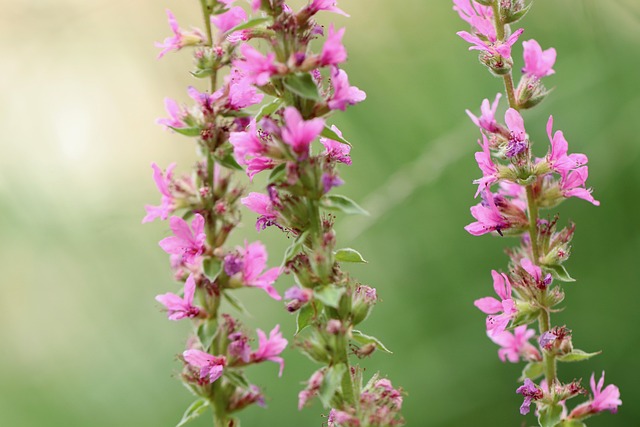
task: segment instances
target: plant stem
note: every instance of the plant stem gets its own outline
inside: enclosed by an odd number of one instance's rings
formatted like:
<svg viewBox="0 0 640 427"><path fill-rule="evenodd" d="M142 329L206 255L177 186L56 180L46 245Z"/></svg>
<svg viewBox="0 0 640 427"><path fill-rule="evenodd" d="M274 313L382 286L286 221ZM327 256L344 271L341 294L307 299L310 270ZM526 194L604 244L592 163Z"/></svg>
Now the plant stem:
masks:
<svg viewBox="0 0 640 427"><path fill-rule="evenodd" d="M510 107L516 110L520 109L519 108L517 101L515 97L515 93L514 84L511 72L510 70L508 73L502 76Z"/></svg>
<svg viewBox="0 0 640 427"><path fill-rule="evenodd" d="M543 363L545 375L545 378L549 387L549 389L556 379L556 360L554 355L547 352L543 350ZM548 310L543 309L539 316L539 328L540 334L542 334L550 329L550 315Z"/></svg>
<svg viewBox="0 0 640 427"><path fill-rule="evenodd" d="M533 256L533 260L532 260L535 265L539 265L540 252L539 251L537 226L538 214L538 208L536 203L532 185L526 187L527 200L529 217L529 232Z"/></svg>
<svg viewBox="0 0 640 427"><path fill-rule="evenodd" d="M518 110L518 105L515 96L515 92L513 80L512 75L510 70L507 74L502 75L503 80L508 99L509 105L512 108ZM493 2L492 6L497 39L501 42L504 42L505 36L505 26L501 18L498 1L497 0Z"/></svg>
<svg viewBox="0 0 640 427"><path fill-rule="evenodd" d="M355 388L353 384L353 377L351 374L351 367L349 361L348 354L348 350L349 338L345 334L345 338L343 346L343 358L342 362L346 365L346 371L342 379L342 388L343 394L347 403L355 408L357 413L357 407L358 399L355 393Z"/></svg>
<svg viewBox="0 0 640 427"><path fill-rule="evenodd" d="M205 29L206 27L207 45L211 48L213 45L213 40L211 22L210 17L211 11L207 4L207 0L200 0L201 5L204 17ZM218 71L214 69L210 79L211 81L211 92L215 91L216 83L216 71Z"/></svg>

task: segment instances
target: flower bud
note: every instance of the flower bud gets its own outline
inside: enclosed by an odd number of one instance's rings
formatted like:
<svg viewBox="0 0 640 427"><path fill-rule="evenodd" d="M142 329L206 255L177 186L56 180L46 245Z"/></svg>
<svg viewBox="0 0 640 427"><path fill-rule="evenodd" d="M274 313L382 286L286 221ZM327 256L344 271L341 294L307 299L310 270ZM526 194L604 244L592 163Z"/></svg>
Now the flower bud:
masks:
<svg viewBox="0 0 640 427"><path fill-rule="evenodd" d="M365 285L359 285L355 290L353 295L351 312L353 325L357 325L366 319L377 301L376 289Z"/></svg>
<svg viewBox="0 0 640 427"><path fill-rule="evenodd" d="M248 389L238 388L237 387L229 401L227 409L230 412L238 411L250 405L256 403L258 406L265 407L265 401L264 396L259 388L252 384Z"/></svg>
<svg viewBox="0 0 640 427"><path fill-rule="evenodd" d="M500 7L500 11L503 21L507 24L516 22L524 17L529 10L531 5L525 6L524 0L494 0L499 1Z"/></svg>
<svg viewBox="0 0 640 427"><path fill-rule="evenodd" d="M516 89L515 94L518 105L521 109L528 109L533 107L543 101L546 96L550 93L544 86L539 79L529 76L524 76Z"/></svg>
<svg viewBox="0 0 640 427"><path fill-rule="evenodd" d="M498 54L494 54L489 52L482 51L479 56L479 60L481 63L489 68L491 72L498 76L506 75L511 71L513 64L512 58L505 58Z"/></svg>

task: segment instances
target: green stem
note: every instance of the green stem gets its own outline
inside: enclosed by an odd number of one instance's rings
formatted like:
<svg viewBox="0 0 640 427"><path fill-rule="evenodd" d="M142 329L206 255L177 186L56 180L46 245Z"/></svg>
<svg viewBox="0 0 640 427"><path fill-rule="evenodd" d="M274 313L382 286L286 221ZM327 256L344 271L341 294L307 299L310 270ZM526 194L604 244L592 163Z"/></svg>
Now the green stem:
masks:
<svg viewBox="0 0 640 427"><path fill-rule="evenodd" d="M504 24L501 19L500 9L499 7L498 0L495 0L492 4L493 14L494 18L494 22L496 30L497 39L504 42L505 35Z"/></svg>
<svg viewBox="0 0 640 427"><path fill-rule="evenodd" d="M213 36L210 17L211 13L211 9L207 5L207 0L200 0L201 7L203 13L207 39L207 46L212 47L213 45ZM211 92L215 91L216 83L216 71L218 70L214 70L210 78L211 82Z"/></svg>
<svg viewBox="0 0 640 427"><path fill-rule="evenodd" d="M551 390L551 385L555 382L556 378L556 360L554 355L543 350L543 363L546 381ZM544 309L539 316L539 328L540 334L542 334L550 329L550 314L548 310Z"/></svg>
<svg viewBox="0 0 640 427"><path fill-rule="evenodd" d="M509 105L512 108L518 110L518 106L517 101L515 97L515 93L514 84L511 72L510 70L507 74L502 75L508 99ZM497 39L502 42L504 41L505 37L505 26L501 18L498 1L495 0L492 5Z"/></svg>
<svg viewBox="0 0 640 427"><path fill-rule="evenodd" d="M508 73L503 75L503 79L505 88L508 98L509 106L517 111L519 108L515 95L515 90L512 75L510 70Z"/></svg>
<svg viewBox="0 0 640 427"><path fill-rule="evenodd" d="M535 265L538 265L540 256L538 240L537 224L538 216L538 209L533 191L532 184L526 187L527 200L529 215L529 232L532 250L534 259L532 260Z"/></svg>

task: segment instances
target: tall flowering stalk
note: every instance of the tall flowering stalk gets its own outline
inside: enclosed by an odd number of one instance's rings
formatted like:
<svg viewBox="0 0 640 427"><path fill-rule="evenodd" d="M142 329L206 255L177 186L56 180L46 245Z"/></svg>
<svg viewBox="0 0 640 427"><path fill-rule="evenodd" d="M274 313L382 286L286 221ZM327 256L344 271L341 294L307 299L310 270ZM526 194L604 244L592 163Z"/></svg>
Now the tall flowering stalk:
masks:
<svg viewBox="0 0 640 427"><path fill-rule="evenodd" d="M250 383L244 373L245 367L267 361L276 362L281 376L285 361L279 356L288 343L276 326L267 334L258 328L258 348L252 347L248 333L234 317L222 311L221 302L225 299L230 305L243 310L235 293L244 288L259 288L272 298L281 299L273 284L280 274L280 267L267 268L267 251L260 242L247 243L236 248L225 247L225 242L240 220L239 203L244 191L233 172L242 169L234 160L229 136L245 129L250 122L248 108L260 103L264 97L254 86L250 74L231 65L238 57L239 41L250 35L268 30L246 30L257 23L249 20L244 9L233 5L233 0L200 0L206 29L184 29L179 26L173 14L167 10L172 35L156 45L162 49L159 56L188 47L192 49L195 65L192 75L208 83L209 89L202 91L190 86L187 91L193 102L188 107L169 99L164 100L169 118L158 119L158 123L179 134L191 138L195 143L199 158L191 172L181 177L174 176L175 164L169 165L165 171L153 163L153 177L161 194L160 206L147 206L144 222L168 219L172 235L160 241L159 246L169 254L175 279L182 285L177 293L170 292L157 296L156 300L165 308L169 319L174 321L189 319L193 326L193 333L187 341L187 348L180 356L183 365L181 380L197 398L184 414L180 426L200 415L208 406L212 407L215 427L239 426L235 413L252 404L264 405L264 396L258 387ZM219 76L223 82L218 86Z"/></svg>
<svg viewBox="0 0 640 427"><path fill-rule="evenodd" d="M294 10L282 0L252 1L253 11L260 12L259 25L245 30L235 38L243 41L239 48L240 55L232 62L236 71L245 75L250 83L269 98L251 119L246 128L229 134L236 161L244 167L251 180L258 173L269 170L266 191L249 193L241 202L258 215L256 228L277 227L293 241L283 257L282 270L294 278L296 285L285 292L286 309L297 314L296 344L298 348L313 361L322 365L309 379L306 387L299 394L299 409L316 396L329 411L327 425L333 427L395 426L403 423L400 413L403 395L388 380L377 375L365 382L362 369L352 365L350 356L367 357L377 350L388 351L378 339L356 329L367 317L377 301L376 290L359 282L341 269L341 262L365 262L360 253L350 248L337 249L333 212L360 214L365 213L357 204L345 196L334 194L333 189L344 184L339 175L338 165L351 165L350 146L337 127L327 125L326 118L334 112L363 101L366 93L350 84L346 72L338 67L348 59L342 40L346 29L323 28L313 19L318 12L323 11L346 15L333 0L312 0L300 10ZM311 50L311 41L323 37L318 53ZM262 46L252 42L256 38L264 39ZM318 138L321 145L313 144Z"/></svg>
<svg viewBox="0 0 640 427"><path fill-rule="evenodd" d="M476 300L475 305L487 315L486 324L488 337L501 347L497 353L502 361L526 363L521 379L525 383L515 391L525 397L520 412L524 415L530 412L530 403L535 402L539 425L545 427L578 427L586 425L584 421L591 416L607 410L615 413L621 403L619 389L614 385L604 386L604 372L598 382L591 376L591 393L587 400L568 411L565 401L587 393L579 381L563 382L557 375L558 363L587 360L599 353L587 353L573 347L571 331L565 326L553 325L551 317L565 298L562 286L553 282L574 282L563 264L569 257L575 225L571 224L561 229L558 224L559 215L540 217L540 211L553 209L568 198L577 197L599 206L586 182L588 174L587 157L583 154L569 154L567 142L562 131L554 131L554 120L550 115L546 128L550 145L544 158L535 157L520 111L534 107L548 95L541 79L554 73L556 50L551 48L545 50L533 39L523 42L524 64L518 86L514 85L512 70L514 62L510 51L524 30L512 30L511 25L520 20L531 8L522 0L454 0L454 9L470 26L472 30L458 32L459 36L473 45L468 49L480 51L479 61L495 75L503 79L508 102L503 124L495 117L502 94L498 93L494 101L483 100L480 117L466 111L481 133L481 151L476 153L476 159L483 176L474 181L482 201L470 210L476 221L464 228L473 235L493 234L520 236L520 246L507 250L510 260L508 273L492 272L494 289L498 298L487 297ZM538 322L538 333L527 326ZM544 377L539 384L533 382L540 377ZM529 341L536 336L535 346Z"/></svg>

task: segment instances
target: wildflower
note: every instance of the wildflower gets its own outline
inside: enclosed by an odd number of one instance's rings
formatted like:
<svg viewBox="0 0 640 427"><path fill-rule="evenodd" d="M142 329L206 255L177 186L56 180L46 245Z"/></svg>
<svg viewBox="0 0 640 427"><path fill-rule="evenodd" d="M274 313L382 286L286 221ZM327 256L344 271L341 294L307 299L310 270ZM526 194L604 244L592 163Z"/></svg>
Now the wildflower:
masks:
<svg viewBox="0 0 640 427"><path fill-rule="evenodd" d="M241 60L235 60L233 63L234 67L238 68L246 75L250 82L259 86L267 85L272 75L276 74L279 71L275 64L275 53L270 53L265 56L248 44L242 44L240 50L245 59Z"/></svg>
<svg viewBox="0 0 640 427"><path fill-rule="evenodd" d="M307 10L312 14L314 14L321 10L332 12L348 17L350 16L342 10L337 7L336 8L337 0L314 0L307 6Z"/></svg>
<svg viewBox="0 0 640 427"><path fill-rule="evenodd" d="M297 155L300 160L308 158L310 144L314 139L320 135L324 127L325 121L321 118L317 118L305 121L298 110L294 107L287 107L284 111L285 126L282 130L282 138L285 143L288 144Z"/></svg>
<svg viewBox="0 0 640 427"><path fill-rule="evenodd" d="M155 43L156 47L162 48L161 52L159 53L158 58L162 57L168 52L172 50L177 51L186 46L191 45L195 45L204 42L205 38L204 34L200 30L194 29L191 31L185 31L180 28L175 17L171 11L167 8L166 12L169 24L174 36L166 38L163 42L159 42Z"/></svg>
<svg viewBox="0 0 640 427"><path fill-rule="evenodd" d="M493 103L491 105L488 99L484 99L481 105L481 115L479 118L472 114L470 110L466 110L467 115L469 116L474 124L480 128L492 133L496 133L500 131L500 128L495 119L495 114L497 110L498 104L503 94L498 93Z"/></svg>
<svg viewBox="0 0 640 427"><path fill-rule="evenodd" d="M585 184L588 177L588 166L584 166L570 172L565 176L562 177L560 184L560 188L562 193L565 198L576 197L586 200L596 206L600 206L600 202L594 199L592 195L592 189L585 188Z"/></svg>
<svg viewBox="0 0 640 427"><path fill-rule="evenodd" d="M506 331L488 336L495 343L501 346L498 352L499 357L502 362L508 361L512 363L517 363L521 358L526 361L529 360L541 360L540 353L533 345L529 343L529 339L535 335L535 330L531 329L527 329L527 325L522 325L514 328L513 333Z"/></svg>
<svg viewBox="0 0 640 427"><path fill-rule="evenodd" d="M509 108L505 114L505 121L510 132L510 138L507 146L506 157L513 157L518 155L525 151L528 147L528 143L524 126L524 122L521 115L514 108Z"/></svg>
<svg viewBox="0 0 640 427"><path fill-rule="evenodd" d="M622 401L620 399L620 393L618 387L612 384L609 385L603 389L605 376L604 370L596 385L594 374L592 374L590 381L590 385L593 395L591 400L580 405L573 409L569 416L569 419L578 419L607 410L613 413L617 412L618 406L622 405Z"/></svg>
<svg viewBox="0 0 640 427"><path fill-rule="evenodd" d="M226 358L223 356L214 356L196 349L191 349L183 352L183 359L190 365L200 369L200 379L206 379L208 383L213 383L222 376L223 370L226 364Z"/></svg>
<svg viewBox="0 0 640 427"><path fill-rule="evenodd" d="M552 277L549 273L543 277L542 269L527 258L523 258L520 262L521 267L532 277L538 288L543 289L547 288L552 282Z"/></svg>
<svg viewBox="0 0 640 427"><path fill-rule="evenodd" d="M475 195L476 198L480 192L485 189L489 189L491 185L499 180L499 172L497 166L493 163L491 153L489 149L489 142L486 136L482 135L483 142L478 141L484 151L475 153L475 158L479 168L483 173L483 177L472 182L479 185Z"/></svg>
<svg viewBox="0 0 640 427"><path fill-rule="evenodd" d="M500 56L505 59L510 60L511 58L511 49L517 40L524 30L520 29L516 31L503 42L499 41L486 41L465 31L458 32L457 35L473 45L468 50L477 50L484 51L493 56Z"/></svg>
<svg viewBox="0 0 640 427"><path fill-rule="evenodd" d="M288 341L282 337L282 335L279 329L279 325L276 325L270 332L268 339L266 335L262 330L258 329L257 330L259 341L259 346L257 350L251 354L251 359L255 364L267 360L280 364L279 375L281 377L284 367L284 360L279 356L286 347L288 343Z"/></svg>
<svg viewBox="0 0 640 427"><path fill-rule="evenodd" d="M524 401L520 408L520 412L523 416L530 412L530 405L533 400L537 400L542 399L543 395L543 391L539 388L528 378L526 378L523 385L519 387L515 392L524 396Z"/></svg>
<svg viewBox="0 0 640 427"><path fill-rule="evenodd" d="M179 105L176 101L170 98L165 98L164 102L166 111L169 113L170 118L160 118L156 120L156 123L164 126L168 128L174 128L178 129L187 127L185 120L186 117L188 117L188 112L184 111Z"/></svg>
<svg viewBox="0 0 640 427"><path fill-rule="evenodd" d="M552 136L553 128L553 116L550 116L547 125L547 132L551 146L550 150L546 158L552 170L564 176L571 170L586 164L588 161L587 155L575 153L567 156L568 148L568 144L564 136L562 131L557 131Z"/></svg>
<svg viewBox="0 0 640 427"><path fill-rule="evenodd" d="M320 66L336 65L347 60L347 53L345 48L342 43L342 38L345 32L344 27L336 32L334 28L332 24L328 30L327 38L320 55Z"/></svg>
<svg viewBox="0 0 640 427"><path fill-rule="evenodd" d="M497 39L496 32L494 25L493 11L490 6L485 6L469 0L453 0L455 5L454 5L453 9L458 12L459 16L473 27L474 31L482 35L494 43Z"/></svg>
<svg viewBox="0 0 640 427"><path fill-rule="evenodd" d="M517 309L511 295L512 291L510 282L507 276L492 269L492 274L495 292L500 297L500 301L490 296L475 300L474 305L483 312L488 315L486 321L487 332L490 337L494 336L504 331L511 319L513 319L517 313Z"/></svg>
<svg viewBox="0 0 640 427"><path fill-rule="evenodd" d="M266 266L267 258L267 252L265 247L261 242L257 241L250 244L245 243L245 247L238 247L238 255L232 254L227 255L224 260L224 267L225 271L230 277L238 275L239 279L244 286L255 287L263 289L273 298L277 300L282 299L272 285L276 280L280 273L280 269L275 267L263 272Z"/></svg>
<svg viewBox="0 0 640 427"><path fill-rule="evenodd" d="M466 226L464 230L475 236L483 235L492 231L495 231L502 235L502 230L509 228L510 224L497 208L493 195L487 188L483 193L483 202L470 208L472 215L477 221Z"/></svg>
<svg viewBox="0 0 640 427"><path fill-rule="evenodd" d="M342 143L337 141L326 138L321 137L320 140L321 144L325 147L325 152L323 153L329 161L336 161L347 165L351 165L352 163L349 153L350 153L351 147L347 144ZM338 136L342 137L342 132L334 125L332 125L331 130L337 134Z"/></svg>
<svg viewBox="0 0 640 427"><path fill-rule="evenodd" d="M260 215L256 223L256 228L258 231L263 230L268 226L272 225L276 225L277 212L269 196L260 193L252 192L246 197L241 199L241 203L254 212Z"/></svg>
<svg viewBox="0 0 640 427"><path fill-rule="evenodd" d="M345 111L347 105L354 105L365 100L366 98L366 93L358 88L349 84L347 73L337 67L332 67L331 74L331 81L333 88L333 93L328 102L329 109Z"/></svg>
<svg viewBox="0 0 640 427"><path fill-rule="evenodd" d="M180 320L186 318L192 318L197 317L200 313L200 308L193 306L193 301L196 287L196 283L191 273L184 284L184 296L182 297L172 293L167 293L156 296L156 300L165 306L168 311L168 318L171 320Z"/></svg>
<svg viewBox="0 0 640 427"><path fill-rule="evenodd" d="M299 393L298 398L298 409L301 410L312 397L316 395L319 391L324 379L325 368L321 368L314 372L310 378L307 383L307 387Z"/></svg>
<svg viewBox="0 0 640 427"><path fill-rule="evenodd" d="M164 177L162 171L157 164L152 163L153 174L153 178L162 197L160 206L156 206L146 205L145 208L147 215L143 218L142 223L151 222L157 218L165 221L175 208L175 201L171 193L170 188L173 172L176 165L175 163L171 163L167 168Z"/></svg>
<svg viewBox="0 0 640 427"><path fill-rule="evenodd" d="M217 27L221 33L225 33L247 20L247 15L243 8L238 6L236 6L231 8L222 14L214 15L210 16L211 23Z"/></svg>
<svg viewBox="0 0 640 427"><path fill-rule="evenodd" d="M523 42L523 54L525 66L521 71L526 75L538 79L554 74L555 70L552 68L556 60L556 50L552 48L542 51L541 47L537 41L533 39Z"/></svg>
<svg viewBox="0 0 640 427"><path fill-rule="evenodd" d="M164 251L170 254L181 255L184 263L193 265L205 251L206 234L204 232L204 218L199 214L195 214L191 224L191 230L185 220L176 216L170 217L170 227L175 236L168 237L160 241L159 244Z"/></svg>

